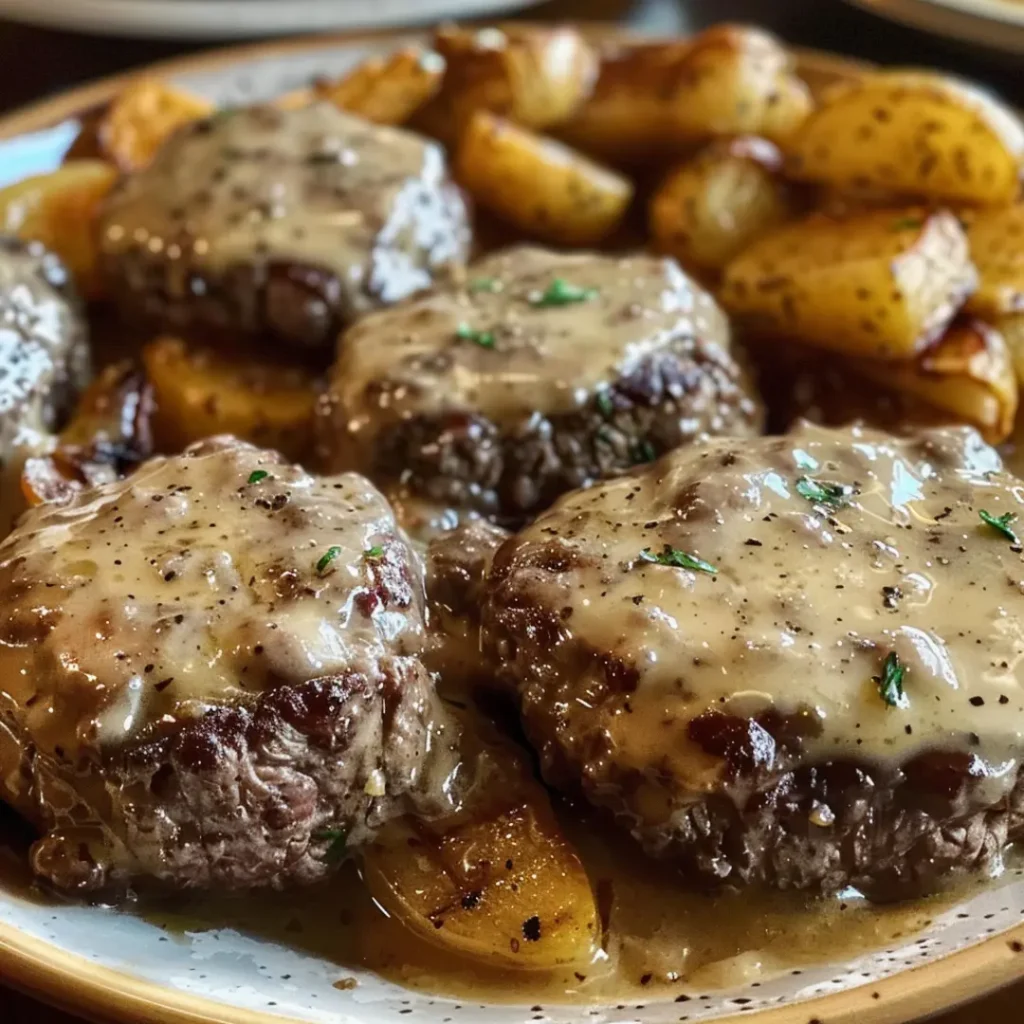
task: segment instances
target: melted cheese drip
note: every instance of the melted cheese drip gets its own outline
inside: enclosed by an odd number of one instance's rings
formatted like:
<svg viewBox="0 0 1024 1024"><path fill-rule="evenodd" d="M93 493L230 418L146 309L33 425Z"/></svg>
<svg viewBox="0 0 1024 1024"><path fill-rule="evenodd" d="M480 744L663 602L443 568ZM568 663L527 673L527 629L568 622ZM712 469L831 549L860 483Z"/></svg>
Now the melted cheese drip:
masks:
<svg viewBox="0 0 1024 1024"><path fill-rule="evenodd" d="M360 476L317 478L279 461L280 457L239 442L215 440L190 449L183 457L153 459L124 481L92 489L62 507L40 507L31 512L0 548L0 709L20 716L35 742L45 750L88 755L137 739L153 724L196 713L211 705L254 697L265 689L350 669L395 649L401 654L418 654L424 646L422 571L382 495ZM409 601L385 606L371 597L386 573L392 590L405 587ZM317 564L330 552L334 555L320 572Z"/></svg>
<svg viewBox="0 0 1024 1024"><path fill-rule="evenodd" d="M448 181L444 155L439 146L400 129L374 125L324 102L287 112L265 107L226 112L175 134L148 169L127 177L105 206L101 247L111 256L142 247L168 264L174 297L187 297L198 285L192 277L196 266L222 271L235 265L266 265L278 260L324 269L336 275L342 293L369 290L387 303L431 284L430 268L420 264L427 251L433 265L461 258L467 232L464 225L449 223L459 203Z"/></svg>
<svg viewBox="0 0 1024 1024"><path fill-rule="evenodd" d="M968 429L932 430L907 441L864 429L830 430L805 425L795 435L742 442L721 439L670 454L647 471L568 496L519 535L511 569L547 608L560 609L561 631L638 671L638 683L626 707L587 707L585 681L576 684L580 700L565 711L567 730L603 728L620 764L643 769L657 763L676 769L698 787L713 785L720 765L688 740L687 723L708 708L749 716L771 708L807 716L816 724L805 749L808 761L842 756L898 762L922 748L964 749L982 756L991 787L1012 786L1024 738L1024 562L1019 547L980 519L981 508L996 516L1024 512L1024 484L1002 471L999 456ZM796 483L804 476L853 488L847 505L831 512L800 494ZM891 651L905 668L904 693L893 707L882 698L879 679ZM714 574L652 563L642 553L662 554L666 544L714 565Z"/></svg>
<svg viewBox="0 0 1024 1024"><path fill-rule="evenodd" d="M344 335L333 375L332 391L356 445L372 444L372 434L386 424L414 416L479 411L498 424L513 424L539 412L550 416L583 408L600 385L613 383L640 359L683 339L698 338L729 350L729 324L711 296L688 278L673 261L645 256L622 258L589 254L562 254L520 246L489 257L471 267L463 289L437 291L416 301L366 317ZM562 305L544 305L541 299L558 278L573 287L592 290L590 298Z"/></svg>

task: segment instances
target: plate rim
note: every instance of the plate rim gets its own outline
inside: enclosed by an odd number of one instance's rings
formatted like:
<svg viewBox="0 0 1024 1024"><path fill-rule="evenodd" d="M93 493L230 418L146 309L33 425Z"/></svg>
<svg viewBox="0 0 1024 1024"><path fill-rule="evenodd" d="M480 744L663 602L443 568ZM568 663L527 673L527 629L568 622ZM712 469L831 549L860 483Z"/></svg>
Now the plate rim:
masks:
<svg viewBox="0 0 1024 1024"><path fill-rule="evenodd" d="M845 0L851 5L880 17L957 42L974 44L989 50L1018 55L1024 54L1024 4L1014 2L1014 17L1000 17L999 12L1007 13L1011 7L1010 0Z"/></svg>
<svg viewBox="0 0 1024 1024"><path fill-rule="evenodd" d="M91 961L0 921L0 980L42 1001L90 1019L128 1024L305 1024L293 1018L235 1006L171 988ZM1023 923L932 961L853 988L754 1013L733 1013L711 1024L825 1024L896 1024L954 1008L1024 978L1024 927ZM138 75L171 76L212 70L263 58L370 44L409 34L392 29L233 45L144 65L85 84L0 115L0 139L41 130L89 113ZM795 49L799 66L805 73L853 76L870 64L823 51ZM605 32L596 24L590 31Z"/></svg>

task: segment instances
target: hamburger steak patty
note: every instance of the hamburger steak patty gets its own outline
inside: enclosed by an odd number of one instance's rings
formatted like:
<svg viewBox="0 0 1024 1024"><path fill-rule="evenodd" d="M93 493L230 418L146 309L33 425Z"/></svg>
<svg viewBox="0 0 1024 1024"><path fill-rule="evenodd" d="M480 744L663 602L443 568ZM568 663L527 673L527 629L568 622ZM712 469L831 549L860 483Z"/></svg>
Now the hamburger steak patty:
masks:
<svg viewBox="0 0 1024 1024"><path fill-rule="evenodd" d="M1006 842L1024 833L1024 695L1024 557L1010 525L1024 503L1024 486L1003 471L998 455L967 428L925 430L903 440L865 429L832 430L805 425L793 435L738 442L723 438L676 452L634 474L567 496L497 551L488 580L483 619L484 650L501 663L500 678L518 694L524 724L549 780L612 812L652 854L677 860L687 872L713 882L833 891L851 884L879 898L931 889L953 874L998 869Z"/></svg>
<svg viewBox="0 0 1024 1024"><path fill-rule="evenodd" d="M83 491L63 505L31 509L0 551L0 793L43 832L31 853L34 870L61 888L88 890L147 876L184 887L236 888L318 881L383 821L414 806L421 814L447 810L457 731L448 720L419 657L425 646L423 570L381 495L360 476L314 478L276 455L226 437L195 444L179 457L151 459L126 480Z"/></svg>
<svg viewBox="0 0 1024 1024"><path fill-rule="evenodd" d="M116 301L126 310L178 330L197 326L237 333L270 333L302 347L330 346L341 325L378 306L389 304L426 287L464 259L469 245L468 216L463 196L450 179L441 147L404 130L372 124L323 102L290 111L261 107L225 111L181 129L164 145L148 168L124 178L106 202L101 218L102 266Z"/></svg>
<svg viewBox="0 0 1024 1024"><path fill-rule="evenodd" d="M0 467L8 464L18 451L42 448L49 434L58 428L77 394L89 377L90 363L85 322L64 269L58 258L35 243L25 243L0 235Z"/></svg>
<svg viewBox="0 0 1024 1024"><path fill-rule="evenodd" d="M760 414L747 379L731 355L728 323L713 299L668 259L560 253L518 246L484 259L471 267L465 285L443 289L365 319L343 335L328 397L322 405L325 459L330 466L358 465L375 480L399 485L416 495L514 522L547 506L561 493L622 470L706 434L755 434Z"/></svg>

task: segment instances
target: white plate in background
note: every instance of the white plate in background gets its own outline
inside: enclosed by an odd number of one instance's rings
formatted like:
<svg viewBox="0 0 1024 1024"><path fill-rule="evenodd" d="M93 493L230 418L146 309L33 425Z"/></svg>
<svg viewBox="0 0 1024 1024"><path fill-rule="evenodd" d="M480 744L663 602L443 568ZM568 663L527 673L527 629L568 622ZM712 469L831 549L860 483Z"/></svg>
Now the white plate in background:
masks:
<svg viewBox="0 0 1024 1024"><path fill-rule="evenodd" d="M445 19L497 15L536 4L540 0L0 0L0 17L48 27L96 33L140 37L167 37L183 39L232 39L334 30L366 29L430 23Z"/></svg>
<svg viewBox="0 0 1024 1024"><path fill-rule="evenodd" d="M1024 0L847 0L857 6L896 21L959 41L972 43L1017 54L1024 54ZM911 54L906 63L915 63Z"/></svg>

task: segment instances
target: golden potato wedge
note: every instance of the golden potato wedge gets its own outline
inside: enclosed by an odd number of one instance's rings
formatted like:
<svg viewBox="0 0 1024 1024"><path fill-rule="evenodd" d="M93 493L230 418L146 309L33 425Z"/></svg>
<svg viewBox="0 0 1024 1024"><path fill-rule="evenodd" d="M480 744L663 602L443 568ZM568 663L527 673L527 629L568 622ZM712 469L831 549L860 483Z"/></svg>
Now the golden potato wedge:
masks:
<svg viewBox="0 0 1024 1024"><path fill-rule="evenodd" d="M698 272L718 273L755 239L795 216L796 202L791 189L779 174L783 158L775 145L761 138L746 136L712 142L693 158L671 171L654 194L649 207L649 229L657 249L676 257L686 268Z"/></svg>
<svg viewBox="0 0 1024 1024"><path fill-rule="evenodd" d="M80 293L89 298L97 297L100 291L96 223L99 206L117 179L117 171L110 163L97 160L71 161L51 173L28 178L0 190L0 233L10 233L27 240L39 241L60 257L71 274Z"/></svg>
<svg viewBox="0 0 1024 1024"><path fill-rule="evenodd" d="M441 92L424 113L424 126L448 143L457 138L477 110L489 111L528 128L542 130L565 121L577 110L589 94L597 73L597 54L576 29L568 26L511 25L478 29L452 25L442 26L435 34L432 45L447 65Z"/></svg>
<svg viewBox="0 0 1024 1024"><path fill-rule="evenodd" d="M1014 366L1019 386L1024 387L1024 313L1019 313L998 318L992 324L1002 336L1006 344Z"/></svg>
<svg viewBox="0 0 1024 1024"><path fill-rule="evenodd" d="M809 117L788 144L788 173L800 180L842 186L880 187L932 200L1004 205L1018 199L1024 162L1024 127L1016 115L998 100L970 84L943 75L903 71L888 71L869 75L859 82L844 84L829 90L818 109Z"/></svg>
<svg viewBox="0 0 1024 1024"><path fill-rule="evenodd" d="M459 144L455 159L456 177L481 205L534 237L565 245L584 246L596 244L611 234L622 221L633 195L633 184L619 174L598 165L554 140L542 137L484 111L475 112Z"/></svg>
<svg viewBox="0 0 1024 1024"><path fill-rule="evenodd" d="M961 216L968 238L972 259L978 270L980 284L968 301L967 310L990 319L1024 311L1024 202L1008 207L997 207L965 211Z"/></svg>
<svg viewBox="0 0 1024 1024"><path fill-rule="evenodd" d="M390 913L435 946L502 967L542 970L591 960L601 933L596 904L587 874L556 819L544 788L522 771L510 780L503 772L482 784L483 794L469 810L446 822L399 821L388 826L364 852L363 874L371 894Z"/></svg>
<svg viewBox="0 0 1024 1024"><path fill-rule="evenodd" d="M755 242L726 268L719 299L756 334L773 334L850 354L879 359L908 359L942 334L978 280L970 259L966 237L956 217L948 212L914 208L873 212L838 220L818 215L784 226Z"/></svg>
<svg viewBox="0 0 1024 1024"><path fill-rule="evenodd" d="M164 81L152 78L141 78L128 86L111 103L98 129L98 137L102 153L126 173L146 167L167 137L183 125L210 115L216 107L208 100L170 85Z"/></svg>
<svg viewBox="0 0 1024 1024"><path fill-rule="evenodd" d="M906 199L898 193L883 188L864 186L822 186L815 189L811 202L812 208L818 212L833 218L844 218L872 211L886 209L896 209L906 205Z"/></svg>
<svg viewBox="0 0 1024 1024"><path fill-rule="evenodd" d="M190 347L177 338L161 338L144 347L143 362L154 390L157 407L153 431L162 450L177 451L194 441L225 432L262 446L274 448L297 462L306 459L311 447L316 389L312 375L301 368L258 361L246 355L233 357L204 348Z"/></svg>
<svg viewBox="0 0 1024 1024"><path fill-rule="evenodd" d="M725 25L703 33L690 42L645 42L618 48L604 55L592 94L570 121L559 127L558 136L579 149L614 163L634 164L681 152L719 135L756 134L781 142L789 137L810 113L813 103L808 87L794 74L792 58L772 36L755 29Z"/></svg>
<svg viewBox="0 0 1024 1024"><path fill-rule="evenodd" d="M1002 442L1012 433L1018 402L1018 383L1010 348L1000 331L977 319L965 317L952 325L945 335L911 361L903 363L883 363L876 360L854 359L851 364L860 375L887 388L914 396L949 414L957 421L973 425L991 443Z"/></svg>
<svg viewBox="0 0 1024 1024"><path fill-rule="evenodd" d="M369 58L340 79L316 83L313 90L317 98L328 100L340 108L376 123L398 125L403 124L438 91L445 73L445 60L440 54L417 47L406 47L386 56Z"/></svg>

